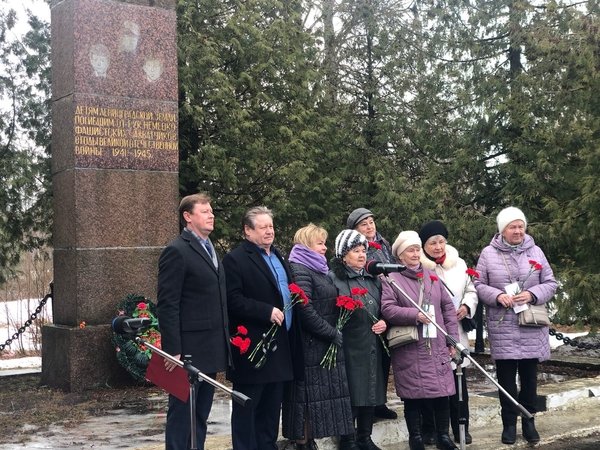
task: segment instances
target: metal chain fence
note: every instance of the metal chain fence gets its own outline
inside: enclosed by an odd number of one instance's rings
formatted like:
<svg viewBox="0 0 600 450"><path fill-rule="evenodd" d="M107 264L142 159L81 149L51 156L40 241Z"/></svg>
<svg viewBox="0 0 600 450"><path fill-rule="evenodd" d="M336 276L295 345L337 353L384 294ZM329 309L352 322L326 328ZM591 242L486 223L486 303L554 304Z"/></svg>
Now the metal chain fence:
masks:
<svg viewBox="0 0 600 450"><path fill-rule="evenodd" d="M51 291L41 299L39 304L29 318L13 335L2 344L0 344L0 352L4 351L5 348L10 346L12 342L18 339L20 335L24 333L28 327L32 325L33 321L37 319L38 316L46 304L48 300L53 298L53 282L51 282L49 287Z"/></svg>
<svg viewBox="0 0 600 450"><path fill-rule="evenodd" d="M559 332L552 328L549 329L549 334L555 337L558 341L563 341L565 345L568 345L582 349L600 349L600 343L596 344L587 343L581 342L577 342L573 339L566 336L565 337L563 333Z"/></svg>

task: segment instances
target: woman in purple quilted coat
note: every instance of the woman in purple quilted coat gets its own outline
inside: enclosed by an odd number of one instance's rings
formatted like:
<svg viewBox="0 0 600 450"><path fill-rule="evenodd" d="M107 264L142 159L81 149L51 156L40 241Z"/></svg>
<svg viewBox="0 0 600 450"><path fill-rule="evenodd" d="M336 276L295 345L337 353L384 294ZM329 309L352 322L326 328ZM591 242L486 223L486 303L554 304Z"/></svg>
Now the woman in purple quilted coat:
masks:
<svg viewBox="0 0 600 450"><path fill-rule="evenodd" d="M516 207L508 207L500 212L497 217L498 231L488 246L483 249L476 267L480 277L475 283L480 301L486 305L487 311L488 333L492 358L496 363L498 383L533 415L536 411L538 362L548 360L550 353L548 327L532 327L520 326L518 315L513 309L522 306L546 304L556 292L557 285L551 268L543 252L535 243L532 237L526 233L527 221L523 212ZM516 424L519 410L500 392L501 414L503 423L502 442L513 445L516 441ZM529 443L534 444L541 440L533 419L522 418L522 435ZM520 392L515 381L518 372L520 381Z"/></svg>
<svg viewBox="0 0 600 450"><path fill-rule="evenodd" d="M437 449L448 450L457 449L449 436L449 396L454 395L455 389L452 368L449 360L456 350L448 348L445 336L430 323L430 319L421 312L400 292L387 281L392 279L403 292L429 312L437 324L458 341L458 325L455 308L452 300L434 272L423 267L420 261L421 253L421 241L416 231L403 231L398 236L392 247L392 252L407 269L399 273L391 273L382 283L381 311L384 318L390 325L416 325L418 330L418 341L391 349L391 354L395 385L397 394L404 401L404 414L409 434L409 446L411 450L424 450L421 420L422 409L429 403L433 404L437 436L436 437Z"/></svg>

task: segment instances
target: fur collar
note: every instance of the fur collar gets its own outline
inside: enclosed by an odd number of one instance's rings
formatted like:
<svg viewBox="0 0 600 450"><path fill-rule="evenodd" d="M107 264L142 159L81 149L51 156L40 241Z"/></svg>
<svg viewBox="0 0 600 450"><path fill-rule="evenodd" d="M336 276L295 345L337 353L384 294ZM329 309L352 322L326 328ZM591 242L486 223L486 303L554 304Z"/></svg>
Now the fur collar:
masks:
<svg viewBox="0 0 600 450"><path fill-rule="evenodd" d="M458 252L455 248L448 244L446 244L446 258L441 267L445 270L449 270L457 264L459 256ZM422 250L421 257L421 262L424 268L426 268L430 270L434 270L436 266L436 263L428 258Z"/></svg>
<svg viewBox="0 0 600 450"><path fill-rule="evenodd" d="M335 257L330 260L329 266L334 275L339 279L344 280L348 278L348 273L346 267L341 258Z"/></svg>

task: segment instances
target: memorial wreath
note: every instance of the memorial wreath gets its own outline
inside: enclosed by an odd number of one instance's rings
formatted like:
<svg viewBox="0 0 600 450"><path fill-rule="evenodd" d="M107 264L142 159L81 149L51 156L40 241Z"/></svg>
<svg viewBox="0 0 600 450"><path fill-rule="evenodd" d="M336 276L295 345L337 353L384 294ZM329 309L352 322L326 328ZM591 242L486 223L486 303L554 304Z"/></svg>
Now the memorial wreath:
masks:
<svg viewBox="0 0 600 450"><path fill-rule="evenodd" d="M115 345L117 359L122 366L132 375L134 379L140 382L146 382L145 376L151 355L151 350L143 345L139 345L128 337L117 333L113 333L113 342ZM148 299L141 295L135 294L129 294L120 302L117 308L117 314L135 318L141 317L151 319L151 325L144 330L139 336L145 341L161 349L161 337L158 324L158 320L156 316L156 306Z"/></svg>

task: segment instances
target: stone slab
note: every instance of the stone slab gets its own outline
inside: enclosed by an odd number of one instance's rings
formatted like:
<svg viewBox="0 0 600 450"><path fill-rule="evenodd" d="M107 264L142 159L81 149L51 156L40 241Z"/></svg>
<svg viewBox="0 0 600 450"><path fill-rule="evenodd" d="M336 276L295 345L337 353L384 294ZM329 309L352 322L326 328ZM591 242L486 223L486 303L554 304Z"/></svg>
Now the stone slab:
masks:
<svg viewBox="0 0 600 450"><path fill-rule="evenodd" d="M145 248L113 248L84 250L66 249L54 249L54 280L53 319L54 323L73 327L84 321L89 325L109 324L117 314L116 308L119 302L129 294L141 294L156 303L156 285L157 263L163 247L147 247Z"/></svg>
<svg viewBox="0 0 600 450"><path fill-rule="evenodd" d="M42 348L42 384L48 385L72 392L79 392L89 389L101 387L119 386L131 383L131 378L123 368L119 365L115 355L114 346L111 341L112 332L109 325L87 326L83 329L52 324L43 326L42 337L45 344Z"/></svg>
<svg viewBox="0 0 600 450"><path fill-rule="evenodd" d="M146 247L164 246L178 234L178 176L176 172L171 173L144 171L89 170L67 170L55 175L53 179L54 203L54 247L58 250L67 248Z"/></svg>

